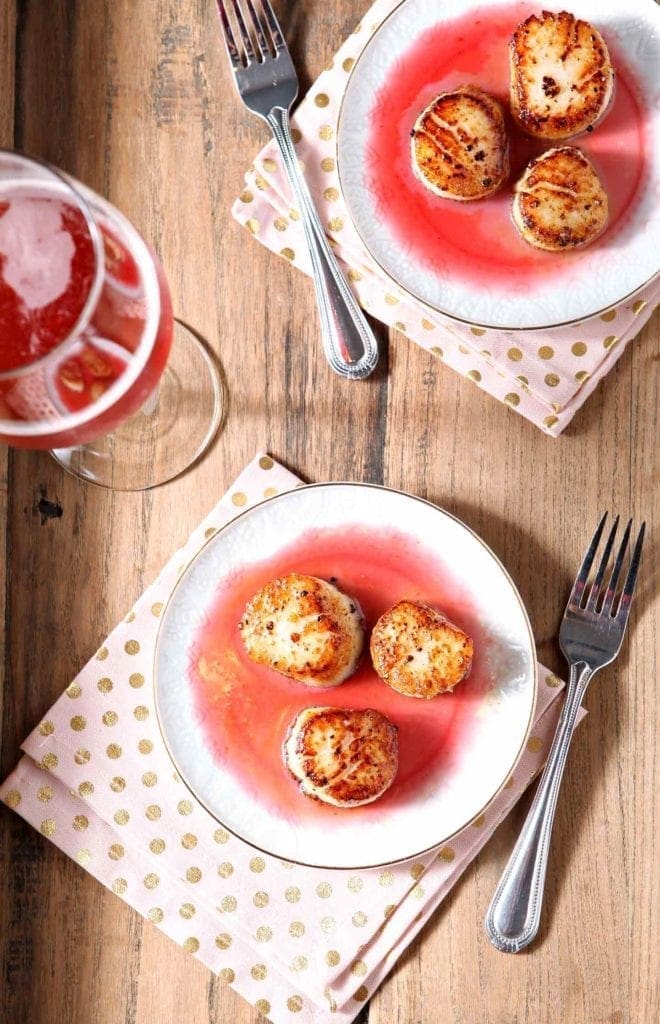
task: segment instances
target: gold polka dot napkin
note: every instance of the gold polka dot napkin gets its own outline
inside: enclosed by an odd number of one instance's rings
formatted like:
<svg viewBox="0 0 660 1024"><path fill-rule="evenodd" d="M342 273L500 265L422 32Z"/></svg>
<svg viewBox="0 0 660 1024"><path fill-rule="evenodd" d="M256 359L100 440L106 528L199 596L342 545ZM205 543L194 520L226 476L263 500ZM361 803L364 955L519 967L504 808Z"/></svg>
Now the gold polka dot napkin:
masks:
<svg viewBox="0 0 660 1024"><path fill-rule="evenodd" d="M312 196L333 247L362 306L373 316L404 334L472 382L536 424L547 433L557 437L621 355L627 343L641 330L660 298L660 282L657 278L642 290L606 312L570 326L543 331L500 331L467 325L442 316L391 283L368 255L352 223L341 194L337 168L336 135L341 102L353 65L375 31L399 0L377 0L299 105L292 120L292 135ZM271 141L256 157L232 210L234 217L264 245L310 275L311 267L298 211L294 207L276 143Z"/></svg>
<svg viewBox="0 0 660 1024"><path fill-rule="evenodd" d="M485 812L450 843L415 861L382 869L353 872L303 868L259 852L223 829L191 795L174 770L157 727L152 684L153 655L161 612L181 572L205 541L241 509L300 484L295 476L264 454L258 455L96 652L22 745L25 755L0 789L0 798L81 866L216 973L276 1024L294 1020L319 1024L350 1021L522 793L543 762L556 723L561 680L540 667L535 727L514 776Z"/></svg>

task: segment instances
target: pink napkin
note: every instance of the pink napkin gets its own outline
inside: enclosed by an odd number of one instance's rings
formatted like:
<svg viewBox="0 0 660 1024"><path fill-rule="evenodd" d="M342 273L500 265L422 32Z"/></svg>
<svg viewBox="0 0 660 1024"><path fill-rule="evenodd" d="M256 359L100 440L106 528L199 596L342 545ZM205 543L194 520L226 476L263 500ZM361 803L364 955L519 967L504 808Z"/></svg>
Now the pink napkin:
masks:
<svg viewBox="0 0 660 1024"><path fill-rule="evenodd" d="M278 492L296 487L301 481L264 454L252 462L115 629L22 745L25 755L0 788L2 800L104 884L229 983L256 1008L275 1022L349 1023L516 801L543 763L557 719L562 682L540 665L535 728L513 778L483 814L446 845L417 860L385 869L350 872L304 868L262 854L225 831L191 795L176 774L159 733L153 701L152 664L160 613L182 570L208 537L244 508Z"/></svg>
<svg viewBox="0 0 660 1024"><path fill-rule="evenodd" d="M641 330L660 298L660 282L658 278L616 307L581 323L545 331L499 331L466 325L440 316L388 280L365 251L342 199L336 163L336 133L341 102L353 64L373 34L399 0L376 0L352 35L342 45L329 68L320 75L292 117L293 137L322 223L362 306L373 316L401 332L554 437L560 434L592 391L620 357L627 343ZM305 272L312 274L306 244L275 142L268 143L258 155L246 176L246 186L232 208L233 216L258 240Z"/></svg>

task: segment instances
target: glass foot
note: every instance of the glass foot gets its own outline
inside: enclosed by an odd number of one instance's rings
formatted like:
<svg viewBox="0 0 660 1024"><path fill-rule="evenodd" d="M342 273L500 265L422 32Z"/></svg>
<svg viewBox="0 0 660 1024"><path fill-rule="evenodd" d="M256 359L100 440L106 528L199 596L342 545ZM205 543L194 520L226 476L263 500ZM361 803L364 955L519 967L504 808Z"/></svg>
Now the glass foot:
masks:
<svg viewBox="0 0 660 1024"><path fill-rule="evenodd" d="M156 390L139 411L109 435L84 445L53 450L51 454L65 470L81 479L112 489L131 491L146 490L170 481L192 466L207 450L222 424L224 411L224 390L219 368L205 346L189 328L175 320L174 338L167 365Z"/></svg>

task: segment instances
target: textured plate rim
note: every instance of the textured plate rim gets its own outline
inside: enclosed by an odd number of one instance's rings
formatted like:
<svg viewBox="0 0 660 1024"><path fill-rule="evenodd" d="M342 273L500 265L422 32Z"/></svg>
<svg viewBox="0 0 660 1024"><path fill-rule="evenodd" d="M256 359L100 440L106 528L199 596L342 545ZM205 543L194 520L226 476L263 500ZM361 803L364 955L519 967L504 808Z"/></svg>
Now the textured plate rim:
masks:
<svg viewBox="0 0 660 1024"><path fill-rule="evenodd" d="M357 482L346 480L302 485L260 501L236 515L213 533L186 563L165 602L161 613L153 656L152 671L152 686L157 725L167 753L178 775L188 791L216 822L233 836L257 851L298 866L328 870L355 871L386 867L422 857L450 841L478 818L506 787L524 752L533 726L538 693L538 664L535 641L528 613L517 587L507 569L485 541L470 527L456 516L430 501L402 490L378 484ZM158 655L166 614L175 594L193 565L209 545L234 524L256 510L275 502L285 500L296 492L347 486L389 492L420 503L451 520L471 535L494 561L512 590L523 616L531 652L533 692L529 716L522 740L504 780L480 809L458 829L421 850L393 860L344 866L316 863L291 858L262 846L233 829L214 812L187 779L169 744L161 717L158 697L157 674Z"/></svg>
<svg viewBox="0 0 660 1024"><path fill-rule="evenodd" d="M463 325L510 333L546 331L583 324L624 303L651 284L658 276L660 271L656 270L643 283L639 284L628 293L601 308L572 319L550 323L524 326L516 325L493 324L475 319L467 319L440 307L431 304L388 272L370 248L358 227L352 211L342 177L341 140L347 96L351 80L370 47L386 23L405 5L415 0L400 0L384 18L383 18L359 54L351 70L341 99L337 121L337 173L341 194L355 231L366 251L385 278L431 312ZM483 6L482 0L471 0L474 7ZM656 7L655 0L649 0L652 7Z"/></svg>

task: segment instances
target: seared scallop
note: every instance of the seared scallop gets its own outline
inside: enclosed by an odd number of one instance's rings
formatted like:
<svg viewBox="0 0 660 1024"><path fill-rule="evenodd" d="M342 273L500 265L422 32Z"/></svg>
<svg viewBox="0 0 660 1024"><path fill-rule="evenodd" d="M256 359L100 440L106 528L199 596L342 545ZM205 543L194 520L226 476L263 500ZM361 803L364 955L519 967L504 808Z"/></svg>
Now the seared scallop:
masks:
<svg viewBox="0 0 660 1024"><path fill-rule="evenodd" d="M426 187L440 197L462 201L477 200L492 194L502 185L508 174L508 145L503 112L499 103L486 93L474 86L466 85L438 96L419 116L412 131L411 148L414 173Z"/></svg>
<svg viewBox="0 0 660 1024"><path fill-rule="evenodd" d="M545 11L540 15L531 15L516 28L510 44L511 105L513 115L525 131L534 136L552 140L565 139L591 129L606 113L613 95L614 73L606 43L600 33L590 24L565 11L556 14Z"/></svg>
<svg viewBox="0 0 660 1024"><path fill-rule="evenodd" d="M373 664L378 675L392 688L407 696L429 699L450 690L467 677L471 669L473 654L473 642L469 636L433 607L403 599L383 614L373 629L370 647Z"/></svg>
<svg viewBox="0 0 660 1024"><path fill-rule="evenodd" d="M560 251L587 246L605 229L608 217L608 196L594 168L582 151L572 147L560 147L551 150L532 160L515 186L512 213L514 223L525 241L538 248L550 251Z"/></svg>
<svg viewBox="0 0 660 1024"><path fill-rule="evenodd" d="M397 728L386 716L376 710L360 710L329 707L310 707L301 711L290 725L283 749L285 764L304 795L337 807L353 807L374 802L392 785L398 770L398 745Z"/></svg>
<svg viewBox="0 0 660 1024"><path fill-rule="evenodd" d="M325 580L293 572L269 582L249 600L240 624L243 642L250 658L308 686L327 687L340 684L355 671L364 645L364 620L359 603Z"/></svg>

